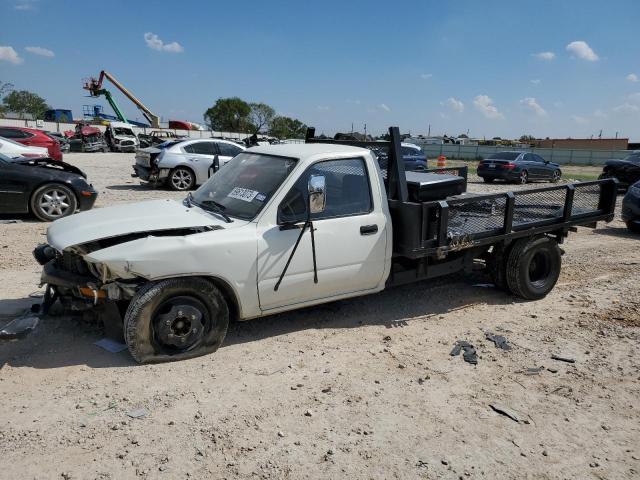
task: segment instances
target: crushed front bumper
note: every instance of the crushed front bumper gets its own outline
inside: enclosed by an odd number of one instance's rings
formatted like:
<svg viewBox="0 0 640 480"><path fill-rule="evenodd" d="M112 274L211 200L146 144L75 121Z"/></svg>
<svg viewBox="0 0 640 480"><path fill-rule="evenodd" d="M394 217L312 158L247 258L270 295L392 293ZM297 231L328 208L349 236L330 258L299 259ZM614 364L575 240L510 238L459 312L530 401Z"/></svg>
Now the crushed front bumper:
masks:
<svg viewBox="0 0 640 480"><path fill-rule="evenodd" d="M164 184L167 178L169 173L169 169L160 169L155 171L148 167L143 166L138 164L134 164L133 167L134 172L131 177L138 178L142 181L150 183L156 185Z"/></svg>

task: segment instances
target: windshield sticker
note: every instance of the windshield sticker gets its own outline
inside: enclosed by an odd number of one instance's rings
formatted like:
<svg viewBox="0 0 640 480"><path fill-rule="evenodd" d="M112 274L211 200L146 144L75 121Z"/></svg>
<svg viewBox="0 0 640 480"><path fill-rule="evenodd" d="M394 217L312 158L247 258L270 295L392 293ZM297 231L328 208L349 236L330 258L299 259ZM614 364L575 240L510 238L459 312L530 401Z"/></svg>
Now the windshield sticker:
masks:
<svg viewBox="0 0 640 480"><path fill-rule="evenodd" d="M255 199L260 202L264 202L266 198L266 195L261 193L260 193L256 195Z"/></svg>
<svg viewBox="0 0 640 480"><path fill-rule="evenodd" d="M234 187L231 191L227 196L234 199L241 200L246 202L250 202L254 200L259 193L258 191L238 187Z"/></svg>

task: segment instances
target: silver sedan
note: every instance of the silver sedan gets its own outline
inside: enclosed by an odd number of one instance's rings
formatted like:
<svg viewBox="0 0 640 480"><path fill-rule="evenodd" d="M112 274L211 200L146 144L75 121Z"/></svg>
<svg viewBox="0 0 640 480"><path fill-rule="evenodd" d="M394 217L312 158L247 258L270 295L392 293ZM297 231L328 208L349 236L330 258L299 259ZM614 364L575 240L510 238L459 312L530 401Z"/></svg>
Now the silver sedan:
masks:
<svg viewBox="0 0 640 480"><path fill-rule="evenodd" d="M166 142L157 146L141 149L136 152L133 176L154 185L167 185L170 189L182 191L191 189L203 183L221 167L238 154L245 150L245 147L231 141L216 139L186 139Z"/></svg>

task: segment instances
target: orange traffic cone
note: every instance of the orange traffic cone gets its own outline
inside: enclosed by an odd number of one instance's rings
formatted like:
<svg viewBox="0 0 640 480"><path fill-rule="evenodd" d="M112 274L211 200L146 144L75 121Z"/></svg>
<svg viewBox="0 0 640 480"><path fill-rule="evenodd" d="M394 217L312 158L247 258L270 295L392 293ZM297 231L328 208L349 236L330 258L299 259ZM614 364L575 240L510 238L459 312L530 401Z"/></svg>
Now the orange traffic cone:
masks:
<svg viewBox="0 0 640 480"><path fill-rule="evenodd" d="M446 158L444 155L440 155L437 160L437 166L438 168L442 168L446 167Z"/></svg>

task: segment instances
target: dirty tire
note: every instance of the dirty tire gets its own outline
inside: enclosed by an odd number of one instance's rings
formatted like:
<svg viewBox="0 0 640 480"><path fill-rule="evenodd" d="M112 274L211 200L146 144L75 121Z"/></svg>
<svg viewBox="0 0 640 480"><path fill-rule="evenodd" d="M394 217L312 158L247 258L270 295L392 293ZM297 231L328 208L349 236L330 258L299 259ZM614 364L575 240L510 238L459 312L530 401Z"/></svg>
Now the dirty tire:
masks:
<svg viewBox="0 0 640 480"><path fill-rule="evenodd" d="M221 345L225 337L229 322L229 311L227 303L219 289L211 282L202 277L169 279L150 283L142 287L131 300L124 319L125 331L125 340L132 357L139 363L154 363L174 361L192 358L215 352ZM197 326L200 332L199 338L185 348L181 348L164 343L164 320L175 309L191 309L194 304L201 312L202 316ZM187 305L176 305L171 302L183 303ZM167 307L171 307L170 311L166 314ZM188 335L192 335L188 326Z"/></svg>
<svg viewBox="0 0 640 480"><path fill-rule="evenodd" d="M52 221L73 214L77 208L77 199L73 191L69 188L61 184L53 183L49 183L40 187L32 194L30 202L30 210L37 218L43 221Z"/></svg>
<svg viewBox="0 0 640 480"><path fill-rule="evenodd" d="M483 177L484 184L485 183L493 183L494 179L495 178Z"/></svg>
<svg viewBox="0 0 640 480"><path fill-rule="evenodd" d="M184 191L192 189L195 185L195 173L188 168L182 167L177 167L169 173L167 180L169 188L176 191Z"/></svg>
<svg viewBox="0 0 640 480"><path fill-rule="evenodd" d="M640 233L640 224L630 221L626 223L626 225L629 231L633 233Z"/></svg>
<svg viewBox="0 0 640 480"><path fill-rule="evenodd" d="M561 264L561 252L557 243L554 239L544 236L540 236L532 238L524 238L516 241L510 251L506 264L506 279L509 290L515 295L528 300L536 300L545 297L554 287L560 274Z"/></svg>
<svg viewBox="0 0 640 480"><path fill-rule="evenodd" d="M555 170L552 175L552 180L551 178L552 183L557 183L560 181L561 177L561 171L559 170Z"/></svg>

